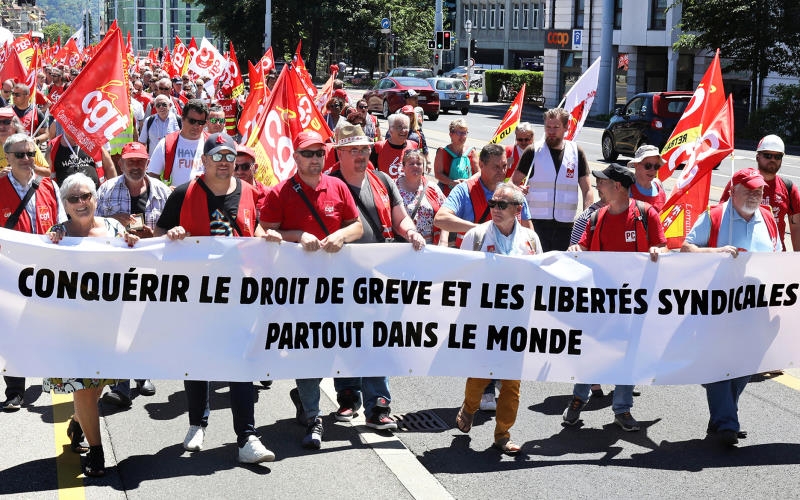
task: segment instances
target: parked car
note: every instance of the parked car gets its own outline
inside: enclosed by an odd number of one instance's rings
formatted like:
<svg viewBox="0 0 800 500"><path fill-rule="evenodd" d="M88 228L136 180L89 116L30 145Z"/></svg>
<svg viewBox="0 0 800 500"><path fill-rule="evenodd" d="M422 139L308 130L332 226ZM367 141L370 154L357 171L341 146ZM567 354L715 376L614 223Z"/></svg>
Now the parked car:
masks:
<svg viewBox="0 0 800 500"><path fill-rule="evenodd" d="M649 92L635 95L626 105L615 112L603 133L601 145L603 158L607 161L615 161L619 155L633 157L637 148L645 144L650 144L662 149L670 136L692 97L693 92Z"/></svg>
<svg viewBox="0 0 800 500"><path fill-rule="evenodd" d="M414 67L397 67L389 71L386 77L410 77L424 79L429 78L434 76L432 70L428 68Z"/></svg>
<svg viewBox="0 0 800 500"><path fill-rule="evenodd" d="M385 119L406 104L407 92L412 89L418 94L418 104L423 110L428 119L435 121L438 117L440 110L440 103L438 94L427 81L419 78L403 77L387 77L380 80L373 89L366 92L363 97L367 102L369 112L381 113Z"/></svg>
<svg viewBox="0 0 800 500"><path fill-rule="evenodd" d="M458 66L444 73L442 77L451 78L460 78L466 80L467 70L467 66Z"/></svg>
<svg viewBox="0 0 800 500"><path fill-rule="evenodd" d="M467 115L469 110L470 102L470 95L464 80L457 78L445 78L438 77L426 79L437 92L439 96L440 111L445 114L451 109L459 110L463 115Z"/></svg>

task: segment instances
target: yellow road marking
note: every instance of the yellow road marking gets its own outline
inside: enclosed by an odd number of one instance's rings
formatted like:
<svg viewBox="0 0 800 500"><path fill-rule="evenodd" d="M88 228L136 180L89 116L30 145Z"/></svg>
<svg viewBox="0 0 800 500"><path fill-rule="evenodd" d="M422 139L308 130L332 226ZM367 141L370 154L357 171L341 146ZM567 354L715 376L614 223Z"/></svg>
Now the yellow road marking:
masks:
<svg viewBox="0 0 800 500"><path fill-rule="evenodd" d="M80 455L72 452L70 448L70 441L67 435L68 422L73 412L73 404L71 395L52 394L52 401L54 425L54 439L59 500L85 500L85 493L80 463Z"/></svg>
<svg viewBox="0 0 800 500"><path fill-rule="evenodd" d="M780 383L795 390L800 391L800 379L788 374L783 373L783 374L777 376L770 379Z"/></svg>

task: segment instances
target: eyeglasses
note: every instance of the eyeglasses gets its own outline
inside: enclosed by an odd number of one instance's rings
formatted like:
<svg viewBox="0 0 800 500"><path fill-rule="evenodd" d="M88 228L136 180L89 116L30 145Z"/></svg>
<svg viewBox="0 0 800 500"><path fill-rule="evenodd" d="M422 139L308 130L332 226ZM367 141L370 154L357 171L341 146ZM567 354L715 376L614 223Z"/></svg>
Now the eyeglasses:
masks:
<svg viewBox="0 0 800 500"><path fill-rule="evenodd" d="M225 118L209 118L209 120L208 121L213 124L222 124L225 122Z"/></svg>
<svg viewBox="0 0 800 500"><path fill-rule="evenodd" d="M72 195L67 197L66 199L69 203L74 204L81 202L87 202L93 197L93 193L86 193L79 195Z"/></svg>
<svg viewBox="0 0 800 500"><path fill-rule="evenodd" d="M653 170L658 170L661 166L660 164L656 163L642 163L641 165L644 169L648 171Z"/></svg>
<svg viewBox="0 0 800 500"><path fill-rule="evenodd" d="M218 162L223 161L230 162L234 162L236 159L236 154L232 153L215 153L209 156L213 161Z"/></svg>
<svg viewBox="0 0 800 500"><path fill-rule="evenodd" d="M452 131L451 133L456 135L464 137L468 135L468 131Z"/></svg>
<svg viewBox="0 0 800 500"><path fill-rule="evenodd" d="M487 203L490 208L499 208L500 210L504 210L511 206L515 205L519 205L519 203L513 202L503 201L491 199Z"/></svg>
<svg viewBox="0 0 800 500"><path fill-rule="evenodd" d="M12 92L12 96L16 97L23 96L28 96L28 94L27 93L17 92Z"/></svg>
<svg viewBox="0 0 800 500"><path fill-rule="evenodd" d="M173 89L170 87L156 87L161 91L170 91Z"/></svg>
<svg viewBox="0 0 800 500"><path fill-rule="evenodd" d="M238 163L240 164L235 164L235 171L240 171L238 170L245 171L249 171L253 165L252 163Z"/></svg>
<svg viewBox="0 0 800 500"><path fill-rule="evenodd" d="M36 152L32 152L13 152L13 155L18 159L22 159L26 157L30 158L34 158L36 156Z"/></svg>
<svg viewBox="0 0 800 500"><path fill-rule="evenodd" d="M517 137L516 140L516 142L532 142L534 138L530 137Z"/></svg>
<svg viewBox="0 0 800 500"><path fill-rule="evenodd" d="M768 160L773 160L773 159L781 161L784 155L783 153L770 153L760 152L761 156Z"/></svg>
<svg viewBox="0 0 800 500"><path fill-rule="evenodd" d="M0 125L8 126L9 125L13 122L12 121L11 119L2 119L4 120L0 120Z"/></svg>
<svg viewBox="0 0 800 500"><path fill-rule="evenodd" d="M357 108L361 110L365 110L369 108L368 107L367 105L358 105Z"/></svg>
<svg viewBox="0 0 800 500"><path fill-rule="evenodd" d="M352 155L366 155L371 153L371 149L368 147L364 148L348 149L343 150L348 152Z"/></svg>
<svg viewBox="0 0 800 500"><path fill-rule="evenodd" d="M205 125L207 121L203 119L203 120L194 119L194 118L187 117L187 120L189 124L194 125L199 125L203 126ZM214 160L217 161L219 160ZM232 161L234 160L229 160Z"/></svg>
<svg viewBox="0 0 800 500"><path fill-rule="evenodd" d="M169 107L169 104L167 103L156 103L155 106L157 108L164 108Z"/></svg>
<svg viewBox="0 0 800 500"><path fill-rule="evenodd" d="M315 157L319 158L323 158L326 154L324 149L319 150L303 150L297 151L299 155L305 158L311 158Z"/></svg>
<svg viewBox="0 0 800 500"><path fill-rule="evenodd" d="M392 129L400 131L409 131L410 129L410 127L406 126L393 126Z"/></svg>

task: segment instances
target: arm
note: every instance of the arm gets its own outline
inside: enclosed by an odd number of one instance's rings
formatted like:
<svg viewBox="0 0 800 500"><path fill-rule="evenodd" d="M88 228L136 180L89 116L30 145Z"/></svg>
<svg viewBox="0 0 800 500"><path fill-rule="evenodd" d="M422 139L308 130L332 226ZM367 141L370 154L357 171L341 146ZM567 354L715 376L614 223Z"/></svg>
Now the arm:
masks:
<svg viewBox="0 0 800 500"><path fill-rule="evenodd" d="M330 253L338 252L343 247L344 243L356 241L363 236L363 227L360 219L353 219L355 220L344 221L343 223L344 227L336 231L322 240L320 242L322 249Z"/></svg>
<svg viewBox="0 0 800 500"><path fill-rule="evenodd" d="M445 157L449 157L449 156L441 147L437 152L435 156L434 163L434 175L435 179L445 185L452 187L454 183L448 176L444 174L444 165Z"/></svg>
<svg viewBox="0 0 800 500"><path fill-rule="evenodd" d="M451 232L462 232L464 233L470 229L477 226L474 222L469 222L460 218L449 208L442 207L435 216L433 224L443 230Z"/></svg>
<svg viewBox="0 0 800 500"><path fill-rule="evenodd" d="M407 213L402 202L392 208L392 214L393 228L396 234L401 236L413 245L414 249L418 251L422 249L425 245L425 241L422 235L417 231L416 226Z"/></svg>
<svg viewBox="0 0 800 500"><path fill-rule="evenodd" d="M800 214L797 214L788 216L789 222L789 226L791 238L792 247L793 251L800 251Z"/></svg>
<svg viewBox="0 0 800 500"><path fill-rule="evenodd" d="M737 248L730 245L728 245L721 247L700 247L688 241L684 241L680 251L683 252L706 253L727 253L732 254L734 258L738 256L738 252Z"/></svg>
<svg viewBox="0 0 800 500"><path fill-rule="evenodd" d="M594 201L594 197L590 182L589 181L589 176L588 175L579 178L578 182L580 188L582 192L583 204L583 209L586 210Z"/></svg>
<svg viewBox="0 0 800 500"><path fill-rule="evenodd" d="M108 180L117 177L117 172L112 160L109 152L105 148L101 148L102 161L102 165L104 173L105 179Z"/></svg>

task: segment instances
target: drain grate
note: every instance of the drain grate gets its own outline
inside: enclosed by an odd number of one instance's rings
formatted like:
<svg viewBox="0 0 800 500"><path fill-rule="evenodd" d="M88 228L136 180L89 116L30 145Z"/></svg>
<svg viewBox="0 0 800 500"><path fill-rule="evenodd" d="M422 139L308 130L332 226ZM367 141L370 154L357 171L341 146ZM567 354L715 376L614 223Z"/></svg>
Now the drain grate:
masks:
<svg viewBox="0 0 800 500"><path fill-rule="evenodd" d="M393 416L398 425L398 430L418 432L446 431L452 427L446 423L437 415L431 411L421 411Z"/></svg>

